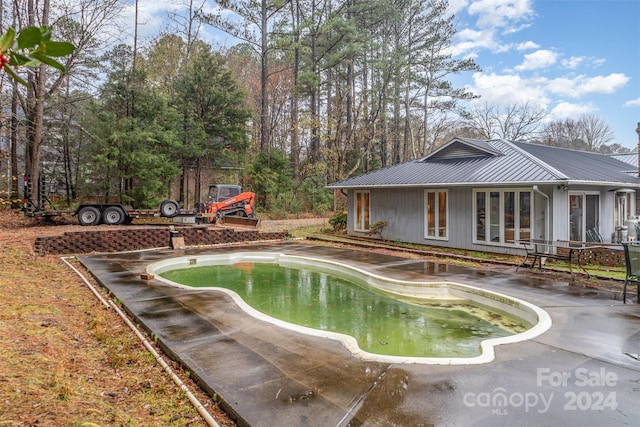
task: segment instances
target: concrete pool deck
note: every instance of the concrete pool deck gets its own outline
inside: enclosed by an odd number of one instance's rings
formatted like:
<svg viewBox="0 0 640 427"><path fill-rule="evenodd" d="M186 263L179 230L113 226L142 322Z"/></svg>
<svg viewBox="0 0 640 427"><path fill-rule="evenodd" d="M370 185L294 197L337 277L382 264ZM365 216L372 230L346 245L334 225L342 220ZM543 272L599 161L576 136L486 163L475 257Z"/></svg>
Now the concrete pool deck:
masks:
<svg viewBox="0 0 640 427"><path fill-rule="evenodd" d="M221 404L241 425L264 426L388 426L510 426L571 425L594 426L640 425L640 304L623 304L618 294L514 273L515 268L505 267L504 274L348 249L304 243L287 243L163 250L81 256L80 260L141 325L153 334L164 351L181 362L211 395L215 394L223 400ZM358 360L339 342L282 329L247 315L223 292L199 289L185 290L154 281L139 278L148 264L171 257L246 250L306 254L344 263L388 277L416 281L445 280L473 285L526 300L546 310L554 323L548 331L529 341L497 346L495 361L477 365L451 365L393 364Z"/></svg>

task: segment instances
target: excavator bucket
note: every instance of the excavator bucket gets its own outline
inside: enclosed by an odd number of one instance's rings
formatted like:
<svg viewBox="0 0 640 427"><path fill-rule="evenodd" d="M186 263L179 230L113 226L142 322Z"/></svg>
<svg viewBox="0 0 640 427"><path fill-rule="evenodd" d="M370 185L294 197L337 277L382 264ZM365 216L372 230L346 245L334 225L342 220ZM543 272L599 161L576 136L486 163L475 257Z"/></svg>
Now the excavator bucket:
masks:
<svg viewBox="0 0 640 427"><path fill-rule="evenodd" d="M231 226L235 225L254 228L259 228L261 220L260 218L252 218L237 216L230 215L228 216L223 216L218 220L217 224L223 225L227 225Z"/></svg>

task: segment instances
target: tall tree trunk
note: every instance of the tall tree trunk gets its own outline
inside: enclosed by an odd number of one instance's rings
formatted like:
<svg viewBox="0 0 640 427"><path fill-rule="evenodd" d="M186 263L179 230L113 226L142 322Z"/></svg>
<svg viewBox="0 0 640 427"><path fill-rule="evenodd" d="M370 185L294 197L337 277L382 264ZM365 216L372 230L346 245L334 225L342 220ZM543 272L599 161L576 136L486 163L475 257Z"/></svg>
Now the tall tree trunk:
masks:
<svg viewBox="0 0 640 427"><path fill-rule="evenodd" d="M309 159L312 164L319 160L319 147L320 141L319 128L318 87L314 85L311 89L310 98L311 131L311 135ZM318 39L317 29L313 29L310 35L311 43L310 61L312 69L311 70L314 76L318 74L317 53L317 37ZM316 2L312 0L311 17L316 17Z"/></svg>
<svg viewBox="0 0 640 427"><path fill-rule="evenodd" d="M261 125L260 140L260 146L261 152L265 153L269 151L269 144L268 111L268 34L267 21L268 15L267 4L267 0L262 0L261 5L261 102L260 121Z"/></svg>
<svg viewBox="0 0 640 427"><path fill-rule="evenodd" d="M64 183L65 185L65 196L67 205L70 205L71 200L75 198L72 183L73 179L72 174L70 139L69 124L70 126L70 118L68 112L68 105L65 101L61 107L62 138L63 148ZM70 89L69 88L69 80L67 77L66 81L65 90L66 99L68 102Z"/></svg>
<svg viewBox="0 0 640 427"><path fill-rule="evenodd" d="M392 134L393 143L392 150L392 160L391 164L397 164L401 162L401 157L400 130L400 113L401 109L400 102L400 91L399 80L394 81L393 109Z"/></svg>
<svg viewBox="0 0 640 427"><path fill-rule="evenodd" d="M18 136L18 93L17 82L13 81L12 86L11 113L10 135L11 155L11 173L12 177L11 200L18 200L18 158L17 154Z"/></svg>
<svg viewBox="0 0 640 427"><path fill-rule="evenodd" d="M26 171L31 175L30 188L30 192L35 201L39 200L40 162L43 129L44 113L45 84L46 78L44 64L34 68L28 77L29 88L27 92L27 109L26 113L27 123L25 165ZM49 14L49 0L44 0L42 4L41 22L36 23L36 16L37 12L34 7L34 0L28 0L28 25L32 26L36 25L47 26Z"/></svg>
<svg viewBox="0 0 640 427"><path fill-rule="evenodd" d="M410 155L413 159L416 156L414 147L412 146L411 129L411 107L410 84L411 83L407 82L407 86L404 98L404 103L405 109L404 118L403 141L403 147L404 156L403 161L408 160Z"/></svg>
<svg viewBox="0 0 640 427"><path fill-rule="evenodd" d="M198 157L196 161L195 181L194 188L194 203L201 203L202 183L202 176L203 170L202 161L202 157Z"/></svg>
<svg viewBox="0 0 640 427"><path fill-rule="evenodd" d="M293 73L293 87L290 98L291 119L290 134L290 161L294 176L295 182L298 183L300 179L299 166L300 157L299 136L299 108L298 106L299 100L297 87L300 67L300 55L299 42L300 36L299 32L300 28L300 13L299 8L300 6L298 1L291 1L291 12L293 31L294 50Z"/></svg>
<svg viewBox="0 0 640 427"><path fill-rule="evenodd" d="M132 69L135 70L136 68L137 56L137 52L138 30L138 16L139 4L138 0L135 0L135 8L134 29L133 50L132 65Z"/></svg>

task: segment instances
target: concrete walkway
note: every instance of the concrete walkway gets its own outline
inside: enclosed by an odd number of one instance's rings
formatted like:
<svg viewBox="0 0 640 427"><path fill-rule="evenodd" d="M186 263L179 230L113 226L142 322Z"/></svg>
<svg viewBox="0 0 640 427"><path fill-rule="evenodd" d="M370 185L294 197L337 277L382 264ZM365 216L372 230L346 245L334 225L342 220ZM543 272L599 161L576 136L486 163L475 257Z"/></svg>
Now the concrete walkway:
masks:
<svg viewBox="0 0 640 427"><path fill-rule="evenodd" d="M223 407L243 425L268 426L618 426L640 425L640 304L622 304L619 295L562 282L552 282L515 274L514 269L505 267L505 273L491 273L442 264L312 244L291 242L238 247L165 250L84 256L79 259L125 307L135 321L154 334L166 353L180 360L205 389L223 399ZM247 315L226 295L218 291L177 289L155 280L141 281L140 276L147 264L170 257L244 250L281 252L339 261L389 277L407 280L448 280L489 289L529 301L545 309L554 321L551 329L533 340L496 347L496 360L486 364L457 366L390 364L363 361L354 357L338 342L285 330Z"/></svg>

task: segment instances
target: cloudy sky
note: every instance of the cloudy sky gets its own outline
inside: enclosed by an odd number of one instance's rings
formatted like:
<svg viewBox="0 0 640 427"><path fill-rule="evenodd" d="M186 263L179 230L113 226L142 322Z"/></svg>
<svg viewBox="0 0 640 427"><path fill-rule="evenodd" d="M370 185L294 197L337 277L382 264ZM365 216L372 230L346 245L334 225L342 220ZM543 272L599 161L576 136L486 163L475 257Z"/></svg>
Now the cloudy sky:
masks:
<svg viewBox="0 0 640 427"><path fill-rule="evenodd" d="M636 147L638 139L635 129L640 121L640 0L450 0L450 6L458 20L458 32L454 47L456 55L474 57L483 72L462 76L464 83L482 97L481 102L492 104L526 102L549 111L551 119L578 118L585 113L603 118L614 131L617 143L629 147Z"/></svg>
<svg viewBox="0 0 640 427"><path fill-rule="evenodd" d="M635 130L640 120L640 0L449 0L451 11L455 13L458 32L454 42L453 51L458 58L473 57L483 71L457 76L455 83L467 86L481 97L480 102L492 104L528 102L531 106L549 111L549 119L579 118L583 114L595 115L605 120L614 131L617 143L627 147L636 147L638 140ZM167 26L167 12L184 10L186 0L139 0L140 34L156 35ZM209 33L206 37L211 43L232 44L232 40L227 35ZM193 4L204 4L209 11L216 6L213 0L197 0ZM133 5L128 9L133 23Z"/></svg>

